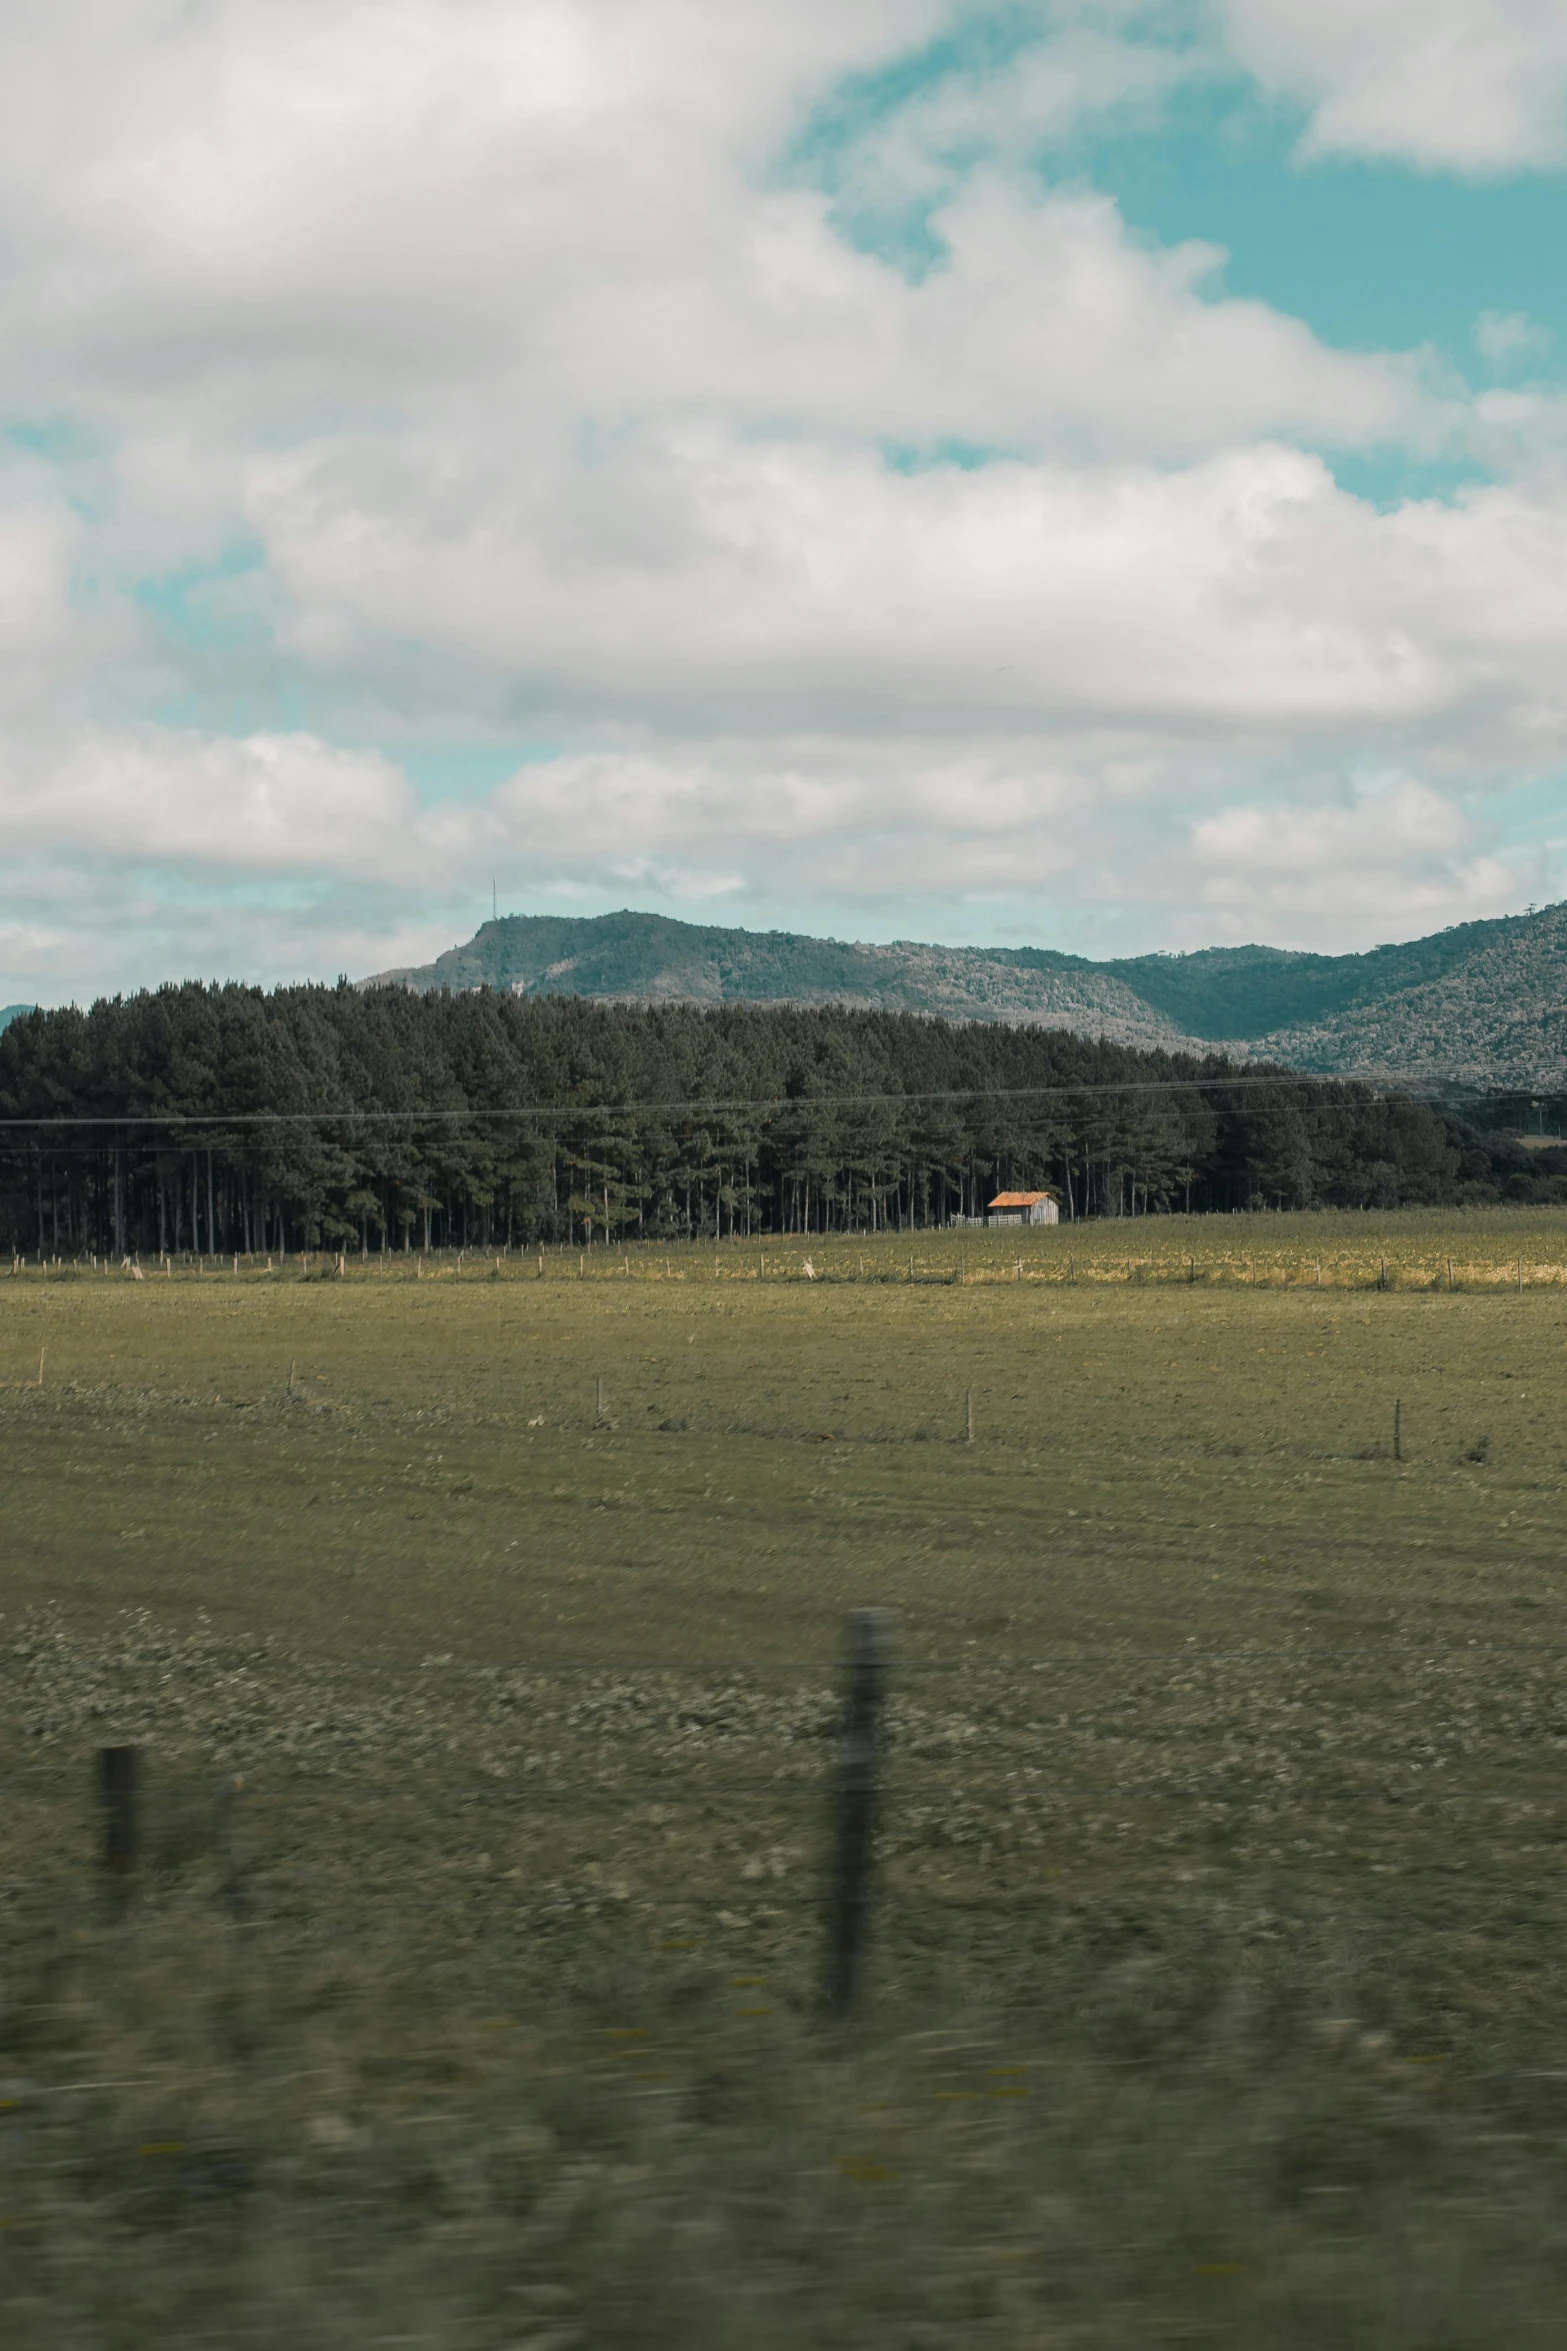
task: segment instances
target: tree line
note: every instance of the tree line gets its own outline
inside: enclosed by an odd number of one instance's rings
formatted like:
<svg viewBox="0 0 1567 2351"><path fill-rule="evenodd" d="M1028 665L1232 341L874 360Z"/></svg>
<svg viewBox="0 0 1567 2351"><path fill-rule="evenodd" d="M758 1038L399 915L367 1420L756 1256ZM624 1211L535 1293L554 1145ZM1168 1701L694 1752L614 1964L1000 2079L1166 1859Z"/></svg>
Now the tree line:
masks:
<svg viewBox="0 0 1567 2351"><path fill-rule="evenodd" d="M1567 1196L1567 1171L1530 1162L1517 1146L1406 1094L1226 1061L1138 1050L1065 1033L833 1007L670 1005L352 986L188 985L16 1018L0 1035L0 1226L15 1251L62 1255L457 1247L921 1229L980 1213L996 1189L1052 1187L1067 1218L1320 1206L1367 1207Z"/></svg>

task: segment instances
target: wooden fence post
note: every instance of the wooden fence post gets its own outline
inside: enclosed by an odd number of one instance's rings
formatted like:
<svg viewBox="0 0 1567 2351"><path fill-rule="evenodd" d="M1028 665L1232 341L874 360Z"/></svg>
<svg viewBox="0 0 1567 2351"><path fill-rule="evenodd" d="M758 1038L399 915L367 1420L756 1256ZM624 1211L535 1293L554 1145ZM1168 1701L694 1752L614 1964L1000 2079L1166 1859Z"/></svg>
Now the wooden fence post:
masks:
<svg viewBox="0 0 1567 2351"><path fill-rule="evenodd" d="M138 1750L129 1744L101 1748L98 1760L99 1793L104 1815L104 1859L111 1880L122 1887L134 1868L137 1852L137 1817L136 1806Z"/></svg>
<svg viewBox="0 0 1567 2351"><path fill-rule="evenodd" d="M1394 1457L1396 1462L1403 1462L1402 1432L1402 1415L1401 1400L1396 1399L1394 1418Z"/></svg>
<svg viewBox="0 0 1567 2351"><path fill-rule="evenodd" d="M237 1816L246 1781L241 1773L232 1773L225 1776L219 1787L215 1811L215 1844L221 1898L231 1915L241 1916L246 1906L237 1832Z"/></svg>
<svg viewBox="0 0 1567 2351"><path fill-rule="evenodd" d="M967 1445L972 1446L974 1438L972 1387L965 1392L965 1441Z"/></svg>
<svg viewBox="0 0 1567 2351"><path fill-rule="evenodd" d="M845 2020L852 2012L860 1976L867 1925L875 1817L880 1713L887 1659L887 1618L881 1610L851 1610L847 1622L848 1646L844 1718L837 1771L832 1884L830 1888L824 2002L831 2017Z"/></svg>

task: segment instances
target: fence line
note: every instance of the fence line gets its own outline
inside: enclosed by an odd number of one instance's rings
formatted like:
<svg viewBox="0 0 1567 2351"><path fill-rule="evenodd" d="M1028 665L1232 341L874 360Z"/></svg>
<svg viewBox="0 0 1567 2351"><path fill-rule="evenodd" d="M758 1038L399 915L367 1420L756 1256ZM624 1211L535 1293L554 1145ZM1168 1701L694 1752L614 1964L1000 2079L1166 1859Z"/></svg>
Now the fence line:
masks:
<svg viewBox="0 0 1567 2351"><path fill-rule="evenodd" d="M1421 1644L1308 1644L1279 1648L1219 1648L1199 1645L1147 1650L1110 1649L1017 1655L989 1654L971 1657L898 1658L898 1677L921 1672L1041 1672L1078 1665L1213 1661L1228 1662L1272 1662L1295 1659L1417 1659L1430 1664L1499 1655L1555 1657L1567 1655L1567 1641L1472 1642L1450 1647ZM729 1677L736 1682L755 1683L780 1672L819 1676L832 1670L831 1659L642 1659L556 1659L524 1661L505 1666L483 1666L444 1660L406 1669L370 1665L361 1669L366 1678L403 1681L423 1673L443 1673L505 1687L508 1678L545 1679L556 1674ZM296 1662L280 1651L278 1661Z"/></svg>
<svg viewBox="0 0 1567 2351"><path fill-rule="evenodd" d="M1027 1257L1018 1259L1016 1229L1003 1233L994 1256L985 1254L969 1227L931 1226L908 1231L762 1232L746 1235L620 1237L610 1242L540 1242L374 1251L317 1246L288 1252L148 1253L156 1278L298 1284L323 1279L424 1278L424 1268L444 1279L522 1287L636 1280L655 1285L707 1277L720 1284L988 1288L1201 1287L1418 1294L1508 1294L1567 1285L1567 1267L1556 1256L1525 1258L1511 1239L1504 1254L1457 1259L1446 1253L1404 1264L1352 1247L1308 1258L1246 1246L1193 1251L1188 1241L1139 1249L1112 1245L1110 1227L1153 1220L1094 1217L1029 1237ZM90 1252L72 1255L13 1251L9 1277L119 1282L144 1276L138 1251L119 1261ZM866 1268L865 1257L880 1250L884 1262ZM1217 1215L1200 1220L1221 1227L1233 1220ZM967 1236L953 1257L952 1238L961 1231Z"/></svg>
<svg viewBox="0 0 1567 2351"><path fill-rule="evenodd" d="M1552 1804L1567 1801L1567 1786L1486 1789L1281 1783L1232 1790L1151 1782L1058 1783L1037 1793L1003 1777L976 1791L948 1777L913 1782L898 1774L895 1763L877 1782L889 1796L920 1801L939 1793L963 1804L975 1793L1008 1800L996 1818L1009 1817L1014 1799L1027 1796L1043 1814L1073 1803L1155 1802L1299 1809L1301 1805L1363 1803L1405 1810L1444 1803ZM682 1775L654 1776L639 1771L634 1780L554 1781L531 1773L478 1774L497 1795L577 1802L598 1797L620 1803L665 1802L672 1794L697 1805L738 1796L820 1795L820 1777L803 1770L797 1775L696 1782ZM454 1801L463 1805L475 1791L467 1788ZM1421 1766L1422 1778L1438 1767ZM25 1881L0 1880L15 1887Z"/></svg>
<svg viewBox="0 0 1567 2351"><path fill-rule="evenodd" d="M1553 1803L1567 1801L1567 1787L1512 1789L1415 1789L1324 1785L1254 1788L1232 1793L1200 1787L1174 1787L1153 1782L1058 1785L1036 1799L1041 1811L1073 1802L1150 1801L1253 1806L1263 1800L1276 1807L1328 1801L1334 1804L1361 1802L1403 1808L1433 1803ZM641 1772L633 1785L612 1781L556 1783L521 1774L516 1785L531 1792L575 1801L592 1796L640 1801L644 1790L655 1791L659 1799L675 1790L696 1803L736 1794L782 1795L801 1788L817 1794L820 1784L803 1773L796 1779L733 1779L718 1783L694 1784L682 1777L655 1778ZM950 1779L909 1782L898 1774L894 1763L880 1781L887 1794L916 1799L937 1791L963 1801L966 1791Z"/></svg>
<svg viewBox="0 0 1567 2351"><path fill-rule="evenodd" d="M943 1759L939 1772L915 1756L908 1771L882 1733L890 1618L861 1609L848 1618L849 1643L829 1786L832 1802L820 2003L828 2017L846 2020L854 2008L870 1914L874 1851L880 1814L889 1802L906 1808L915 1837L929 1824L919 1814L934 1804L986 1807L971 1845L1024 1824L1060 1833L1062 1814L1097 1807L1177 1806L1229 1825L1239 1819L1270 1830L1302 1811L1420 1813L1454 1805L1555 1807L1567 1798L1567 1785L1438 1786L1442 1762L1412 1764L1395 1781L1383 1763L1377 1784L1352 1777L1356 1758L1337 1758L1331 1773L1262 1779L1245 1763L1200 1765L1184 1786L1162 1777L1081 1781L1064 1775L1020 1781L1016 1747L971 1749ZM563 1803L606 1802L634 1814L650 1803L702 1807L765 1797L770 1805L823 1794L819 1759L804 1755L770 1771L634 1769L636 1776L552 1778L546 1768L484 1772L485 1794L495 1810L526 1807L533 1814ZM112 1921L122 1919L147 1858L140 1830L145 1788L135 1745L100 1747L95 1758L101 1857ZM237 1925L243 1921L258 1860L239 1866L233 1841L239 1804L249 1813L260 1790L228 1769L213 1792L211 1849L219 1864L221 1902ZM925 1887L891 1889L894 1904L1007 1917L1056 1906L1056 1893L960 1894ZM278 1860L268 1873L280 1888L298 1887L322 1872ZM1160 1895L1156 1907L1212 1910L1203 1897ZM1300 1653L1240 1650L1220 1654L1247 1659ZM1104 1837L1107 1824L1098 1818L1080 1821L1087 1834ZM470 1811L479 1790L455 1791L458 1808ZM41 1759L17 1775L39 1781L47 1775ZM965 1785L965 1765L984 1770L980 1787ZM1125 1661L1128 1653L1109 1650L1093 1661ZM1445 1655L1474 1657L1487 1652L1469 1646ZM1158 1654L1196 1663L1191 1650ZM975 1664L966 1659L935 1661L952 1668Z"/></svg>
<svg viewBox="0 0 1567 2351"><path fill-rule="evenodd" d="M1300 1657L1384 1658L1407 1657L1430 1661L1500 1654L1553 1656L1567 1653L1565 1642L1472 1643L1448 1648L1418 1644L1311 1644L1281 1648L1221 1648L1198 1646L1153 1650L1104 1649L1023 1655L988 1654L975 1657L901 1658L898 1664L899 1676L920 1671L1043 1671L1064 1665L1195 1660L1270 1661ZM678 1661L566 1659L494 1669L496 1673L546 1674L562 1672L730 1674L755 1679L774 1672L823 1673L828 1661L818 1660L684 1660ZM449 1670L474 1675L490 1669L455 1665ZM444 1667L420 1667L420 1671L447 1671Z"/></svg>

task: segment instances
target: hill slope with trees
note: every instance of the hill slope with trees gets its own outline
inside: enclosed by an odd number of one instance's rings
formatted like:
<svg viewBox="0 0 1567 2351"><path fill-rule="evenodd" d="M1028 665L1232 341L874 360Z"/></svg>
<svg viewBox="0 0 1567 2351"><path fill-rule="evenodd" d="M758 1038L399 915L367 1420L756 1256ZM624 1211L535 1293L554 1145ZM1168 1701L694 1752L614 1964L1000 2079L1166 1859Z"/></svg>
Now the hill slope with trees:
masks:
<svg viewBox="0 0 1567 2351"><path fill-rule="evenodd" d="M838 1004L967 1020L1064 1028L1125 1044L1200 1052L1215 1045L1288 1067L1471 1089L1567 1086L1567 909L1566 904L1531 915L1463 925L1427 938L1339 957L1252 946L1097 962L1044 949L966 949L903 942L874 945L690 924L632 911L594 918L510 916L484 924L472 940L427 964L377 976L422 991L483 986L526 997L564 995L643 1002Z"/></svg>

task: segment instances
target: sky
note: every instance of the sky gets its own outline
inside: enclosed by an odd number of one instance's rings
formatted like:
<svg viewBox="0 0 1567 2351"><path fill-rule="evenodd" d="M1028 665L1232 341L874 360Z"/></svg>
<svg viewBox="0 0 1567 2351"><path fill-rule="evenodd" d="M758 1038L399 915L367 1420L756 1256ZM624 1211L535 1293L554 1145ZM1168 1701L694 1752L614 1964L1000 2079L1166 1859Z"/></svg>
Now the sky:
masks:
<svg viewBox="0 0 1567 2351"><path fill-rule="evenodd" d="M12 0L0 16L0 1001L66 1002L182 977L334 978L428 957L502 912L594 913L628 905L710 923L1126 954L1249 941L1344 952L1567 895L1567 4L1556 0L664 0Z"/></svg>

